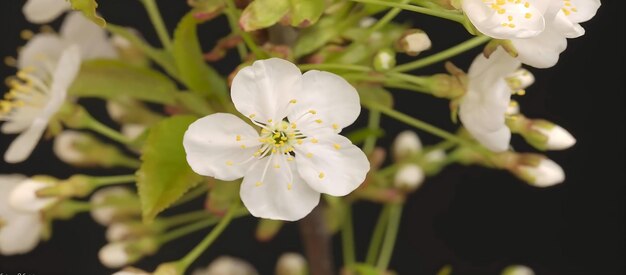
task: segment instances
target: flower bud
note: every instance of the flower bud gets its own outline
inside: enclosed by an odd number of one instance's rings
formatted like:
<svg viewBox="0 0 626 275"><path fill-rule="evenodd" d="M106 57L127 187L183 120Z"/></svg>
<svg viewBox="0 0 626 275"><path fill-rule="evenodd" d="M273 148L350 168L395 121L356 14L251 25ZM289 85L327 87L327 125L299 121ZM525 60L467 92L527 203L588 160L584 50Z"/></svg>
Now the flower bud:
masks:
<svg viewBox="0 0 626 275"><path fill-rule="evenodd" d="M555 162L542 155L532 154L519 154L516 159L516 164L510 167L510 170L521 179L536 187L548 187L563 182L565 179L565 174L562 168Z"/></svg>
<svg viewBox="0 0 626 275"><path fill-rule="evenodd" d="M308 274L308 270L307 263L306 259L301 255L297 253L283 253L279 258L276 265L276 270L275 275L304 275Z"/></svg>
<svg viewBox="0 0 626 275"><path fill-rule="evenodd" d="M530 268L526 266L520 265L513 265L507 267L503 270L501 274L504 275L535 275L534 271Z"/></svg>
<svg viewBox="0 0 626 275"><path fill-rule="evenodd" d="M108 187L96 191L92 196L90 200L92 207L91 214L93 219L101 225L108 225L115 221L125 220L134 217L139 216L141 212L138 199L135 194L131 192L128 188L120 187Z"/></svg>
<svg viewBox="0 0 626 275"><path fill-rule="evenodd" d="M406 191L413 191L420 187L423 182L425 178L424 172L421 167L415 164L408 164L402 166L396 173L394 177L394 186L399 189Z"/></svg>
<svg viewBox="0 0 626 275"><path fill-rule="evenodd" d="M114 222L108 226L105 234L107 241L112 242L122 241L124 240L143 237L156 234L162 231L162 225L156 221L148 225L138 221L128 221L126 222Z"/></svg>
<svg viewBox="0 0 626 275"><path fill-rule="evenodd" d="M109 268L117 268L122 267L128 264L130 256L126 250L126 244L119 242L115 243L110 243L101 248L98 254L99 259L101 263L105 266Z"/></svg>
<svg viewBox="0 0 626 275"><path fill-rule="evenodd" d="M398 161L404 159L413 155L417 153L422 150L422 144L418 136L415 132L406 130L397 135L392 145L392 155L394 160Z"/></svg>
<svg viewBox="0 0 626 275"><path fill-rule="evenodd" d="M50 178L40 177L36 177L27 179L18 184L11 192L8 199L9 201L9 205L15 209L26 212L37 212L51 205L59 200L57 197L43 197L38 195L37 192L44 189L55 185L56 181Z"/></svg>
<svg viewBox="0 0 626 275"><path fill-rule="evenodd" d="M552 123L547 121L541 120L535 120L531 125L532 129L539 132L548 138L543 146L548 150L563 150L568 148L572 146L576 143L576 139L566 130L558 125Z"/></svg>
<svg viewBox="0 0 626 275"><path fill-rule="evenodd" d="M216 259L205 269L198 269L193 272L193 275L258 275L258 272L254 268L254 267L247 262L233 257L225 256L221 256Z"/></svg>
<svg viewBox="0 0 626 275"><path fill-rule="evenodd" d="M403 52L411 56L416 56L423 51L430 49L432 45L431 41L427 34L423 30L417 29L411 29L406 31L404 35L400 38L397 44L399 51Z"/></svg>
<svg viewBox="0 0 626 275"><path fill-rule="evenodd" d="M389 70L395 66L396 64L395 52L393 50L389 49L383 49L379 51L378 52L374 58L374 66L375 70L380 71L385 71Z"/></svg>
<svg viewBox="0 0 626 275"><path fill-rule="evenodd" d="M117 147L102 142L90 134L69 130L65 130L54 139L53 150L59 159L74 166L81 167L111 167L121 165L131 165L138 161L125 156Z"/></svg>

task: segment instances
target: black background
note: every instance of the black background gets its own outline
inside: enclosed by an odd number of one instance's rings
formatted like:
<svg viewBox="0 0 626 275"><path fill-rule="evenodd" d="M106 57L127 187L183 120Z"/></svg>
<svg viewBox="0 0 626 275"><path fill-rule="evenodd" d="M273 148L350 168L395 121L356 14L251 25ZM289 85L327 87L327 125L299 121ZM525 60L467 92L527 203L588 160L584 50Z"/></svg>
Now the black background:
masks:
<svg viewBox="0 0 626 275"><path fill-rule="evenodd" d="M578 140L577 145L567 151L553 152L547 154L563 166L568 178L563 184L545 189L531 188L507 173L475 167L451 166L438 176L428 179L424 186L411 196L406 206L391 267L401 274L434 274L443 264L452 264L455 274L498 274L501 269L510 264L524 264L533 268L537 274L623 274L624 270L624 191L624 40L623 1L605 0L596 17L583 25L588 32L585 36L571 40L558 65L548 70L532 70L538 80L519 101L526 116L552 120L570 131ZM8 257L0 256L0 272L30 272L34 274L111 274L97 260L97 251L105 242L103 228L93 223L88 215L82 215L72 221L55 223L55 234L50 241L41 243L34 251L26 255ZM230 255L243 258L254 264L262 274L272 274L275 261L283 251L301 251L296 224L289 224L271 243L259 243L253 237L255 222L251 217L236 221L194 265L203 266L219 255ZM15 56L17 47L26 43L19 38L19 32L25 28L36 30L36 26L27 23L21 13L22 1L4 0L0 2L0 57ZM455 127L447 118L447 102L408 92L396 91L394 95L399 110L451 130ZM101 0L99 10L109 22L136 27L154 44L158 42L139 1L117 0ZM42 143L26 162L14 166L0 162L0 173L48 174L63 178L79 172L57 160L51 152L49 141ZM434 43L434 50L442 50L469 37L461 27L417 14L404 12L397 20L410 22L428 32ZM358 257L363 258L380 207L367 203L358 203L355 208L355 225ZM198 233L162 247L158 255L143 260L136 265L151 271L160 262L175 260L190 250L204 233ZM184 0L160 1L168 27L173 30L177 20L188 10ZM205 49L209 50L216 39L228 33L226 19L220 18L202 28ZM389 119L383 119L387 134L380 144L388 145L396 133L408 127ZM459 67L467 69L476 51L452 59ZM231 54L228 59L216 66L225 74L231 71L237 59ZM94 113L103 114L103 106L96 101L86 101ZM442 72L442 65L434 65L417 73L422 74ZM0 151L5 151L12 137L1 135ZM14 73L14 69L1 66L0 77L7 77ZM513 143L517 150L532 150L517 138ZM128 173L123 170L116 171L80 170L84 173ZM422 133L423 143L432 144L438 139ZM335 238L335 258L340 262L339 238ZM197 202L188 208L200 207L202 203ZM61 19L52 24L57 27Z"/></svg>

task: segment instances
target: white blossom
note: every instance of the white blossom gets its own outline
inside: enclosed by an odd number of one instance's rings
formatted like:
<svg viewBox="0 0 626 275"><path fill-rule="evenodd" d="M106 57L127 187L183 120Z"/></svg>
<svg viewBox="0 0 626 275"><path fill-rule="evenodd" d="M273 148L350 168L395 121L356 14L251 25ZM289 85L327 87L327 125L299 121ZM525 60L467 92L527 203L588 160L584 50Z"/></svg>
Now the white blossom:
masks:
<svg viewBox="0 0 626 275"><path fill-rule="evenodd" d="M8 197L8 202L14 209L26 212L37 213L42 210L58 201L60 199L56 197L41 197L37 195L38 191L53 185L54 183L34 178L29 178L22 181L13 188Z"/></svg>
<svg viewBox="0 0 626 275"><path fill-rule="evenodd" d="M9 202L9 197L15 188L28 178L22 175L14 174L12 175L0 175L0 255L11 255L27 253L36 247L40 239L43 224L38 211L25 211L14 208Z"/></svg>
<svg viewBox="0 0 626 275"><path fill-rule="evenodd" d="M521 65L521 63L509 55L502 49L498 48L488 59L481 54L475 59L470 68L468 74L468 85L466 93L461 100L459 112L460 119L465 127L481 144L493 151L504 151L508 149L511 136L511 132L505 123L505 115L509 107L510 97L513 90L507 82L506 78L515 72Z"/></svg>
<svg viewBox="0 0 626 275"><path fill-rule="evenodd" d="M100 249L98 253L98 257L101 263L105 266L109 268L118 268L124 266L129 263L130 258L129 254L126 250L126 244L122 242L115 242L113 243L109 243Z"/></svg>
<svg viewBox="0 0 626 275"><path fill-rule="evenodd" d="M337 134L345 127L353 123L360 113L359 97L355 89L341 77L331 73L312 70L302 74L295 65L282 59L274 58L255 62L252 66L244 68L233 79L231 94L236 109L262 130L261 134L234 114L216 113L200 119L190 125L183 140L188 163L196 173L224 180L233 180L244 177L239 193L245 205L254 216L271 219L288 220L298 220L305 216L318 204L321 193L337 196L347 195L362 183L369 168L369 163L364 153L346 138Z"/></svg>

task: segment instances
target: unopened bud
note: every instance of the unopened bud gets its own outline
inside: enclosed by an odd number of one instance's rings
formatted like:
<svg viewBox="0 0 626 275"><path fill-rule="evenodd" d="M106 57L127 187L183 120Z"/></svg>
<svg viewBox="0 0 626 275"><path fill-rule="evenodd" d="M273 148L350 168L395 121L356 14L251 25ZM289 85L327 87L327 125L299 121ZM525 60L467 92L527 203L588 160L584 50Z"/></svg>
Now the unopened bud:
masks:
<svg viewBox="0 0 626 275"><path fill-rule="evenodd" d="M108 225L115 221L122 221L140 215L141 211L138 199L135 194L131 192L128 188L118 187L108 187L97 191L93 194L90 200L92 207L91 214L93 219L101 225Z"/></svg>
<svg viewBox="0 0 626 275"><path fill-rule="evenodd" d="M307 262L305 258L301 255L297 253L283 253L279 258L276 265L276 275L304 275L308 274Z"/></svg>
<svg viewBox="0 0 626 275"><path fill-rule="evenodd" d="M111 167L121 165L128 165L137 161L127 157L115 146L101 142L97 138L90 134L69 130L65 130L54 139L53 149L58 158L67 163L79 167Z"/></svg>
<svg viewBox="0 0 626 275"><path fill-rule="evenodd" d="M98 256L101 263L109 268L119 268L135 262L148 255L152 255L157 251L159 246L157 242L154 238L145 237L143 238L130 241L109 243L100 249Z"/></svg>
<svg viewBox="0 0 626 275"><path fill-rule="evenodd" d="M107 241L111 242L115 242L129 239L138 238L146 236L153 235L159 233L163 229L160 223L154 222L148 225L142 222L136 221L124 221L122 222L115 222L110 225L107 229L105 234Z"/></svg>
<svg viewBox="0 0 626 275"><path fill-rule="evenodd" d="M417 29L412 29L406 31L404 35L401 37L397 43L397 46L400 51L405 53L411 56L416 56L423 51L430 49L432 45L431 41L427 34L423 30Z"/></svg>
<svg viewBox="0 0 626 275"><path fill-rule="evenodd" d="M558 125L552 123L547 121L541 120L535 120L531 125L532 129L539 132L544 135L547 139L544 145L547 150L563 150L568 148L572 146L576 143L576 139L566 130Z"/></svg>
<svg viewBox="0 0 626 275"><path fill-rule="evenodd" d="M254 268L254 267L247 262L233 257L225 256L221 256L216 259L205 269L198 269L193 272L193 275L258 275L258 272Z"/></svg>
<svg viewBox="0 0 626 275"><path fill-rule="evenodd" d="M374 59L374 66L375 70L380 71L385 71L389 70L395 66L396 64L395 52L393 50L389 49L381 49L376 55Z"/></svg>
<svg viewBox="0 0 626 275"><path fill-rule="evenodd" d="M418 136L415 132L406 130L397 135L392 145L392 155L394 160L398 161L414 155L422 150L422 144Z"/></svg>
<svg viewBox="0 0 626 275"><path fill-rule="evenodd" d="M520 265L512 265L514 266L509 266L504 269L501 274L504 275L535 275L534 271L530 268L526 266Z"/></svg>
<svg viewBox="0 0 626 275"><path fill-rule="evenodd" d="M413 191L420 187L423 182L425 178L424 172L420 166L415 164L406 164L401 167L396 173L394 177L394 186L399 189L406 191Z"/></svg>
<svg viewBox="0 0 626 275"><path fill-rule="evenodd" d="M18 184L11 192L8 199L9 205L15 209L26 212L37 212L45 208L58 201L58 197L45 197L37 195L38 191L55 185L57 181L42 177L36 177L27 179Z"/></svg>
<svg viewBox="0 0 626 275"><path fill-rule="evenodd" d="M536 187L549 187L560 183L565 180L565 174L562 168L555 162L542 155L530 154L521 154L518 158L517 164L511 168L512 172L521 179Z"/></svg>

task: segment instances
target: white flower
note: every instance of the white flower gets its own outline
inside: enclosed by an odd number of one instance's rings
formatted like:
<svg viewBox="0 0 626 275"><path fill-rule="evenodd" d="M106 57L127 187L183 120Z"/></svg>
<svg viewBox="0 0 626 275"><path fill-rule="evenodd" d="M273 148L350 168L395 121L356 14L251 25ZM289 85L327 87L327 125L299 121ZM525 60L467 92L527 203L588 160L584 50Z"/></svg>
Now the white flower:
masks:
<svg viewBox="0 0 626 275"><path fill-rule="evenodd" d="M47 23L55 19L62 14L67 11L71 10L71 6L69 0L28 0L23 7L23 13L28 21L32 23L41 24Z"/></svg>
<svg viewBox="0 0 626 275"><path fill-rule="evenodd" d="M470 68L468 74L468 85L466 93L461 100L459 114L461 121L470 134L486 147L494 151L504 151L508 149L511 135L511 130L505 125L505 115L509 106L510 98L512 90L505 79L516 71L520 66L520 62L510 56L502 49L498 48L488 59L481 54L475 59Z"/></svg>
<svg viewBox="0 0 626 275"><path fill-rule="evenodd" d="M198 269L194 270L193 275L258 275L258 274L254 267L247 262L243 260L237 258L226 256L221 256L216 259L212 261L210 265L205 269Z"/></svg>
<svg viewBox="0 0 626 275"><path fill-rule="evenodd" d="M224 180L233 180L244 177L240 190L240 195L245 205L254 216L271 219L296 220L303 218L318 204L321 193L337 196L347 195L362 183L369 168L369 163L364 153L346 138L337 134L345 127L353 123L360 113L359 97L355 89L343 79L331 73L318 71L309 71L304 74L293 64L284 60L273 58L256 62L251 66L242 69L233 79L231 95L236 109L262 129L259 136L256 130L235 115L222 113L213 114L200 119L190 125L183 140L188 163L196 173Z"/></svg>
<svg viewBox="0 0 626 275"><path fill-rule="evenodd" d="M16 187L27 178L22 175L0 175L0 255L6 255L23 254L35 248L39 241L43 225L40 218L39 212L20 211L11 206L9 196Z"/></svg>
<svg viewBox="0 0 626 275"><path fill-rule="evenodd" d="M77 74L80 67L80 57L79 48L75 46L69 46L62 54L56 66L40 70L25 69L16 74L20 80L15 80L11 85L12 90L5 95L6 100L0 102L0 120L6 121L2 126L2 132L6 134L20 133L7 150L4 156L6 162L12 163L21 162L28 157L45 131L48 122L55 113L60 109L66 98L67 90Z"/></svg>
<svg viewBox="0 0 626 275"><path fill-rule="evenodd" d="M98 257L101 263L105 266L109 268L118 268L124 266L129 263L130 258L129 254L126 249L126 244L122 242L115 242L113 243L109 243L100 249L98 253Z"/></svg>
<svg viewBox="0 0 626 275"><path fill-rule="evenodd" d="M548 187L563 182L565 179L565 174L561 166L560 166L555 162L549 159L544 157L539 162L539 163L533 166L531 165L523 166L519 169L528 176L529 182L531 185L539 187Z"/></svg>
<svg viewBox="0 0 626 275"><path fill-rule="evenodd" d="M395 187L404 190L411 191L415 190L420 187L423 182L425 178L424 172L420 166L415 164L408 164L402 166L396 173L394 177L394 181L393 182Z"/></svg>
<svg viewBox="0 0 626 275"><path fill-rule="evenodd" d="M537 36L544 31L545 25L546 17L550 18L555 14L558 9L558 2L562 0L524 0L520 1L494 0L462 0L462 9L468 18L476 28L482 33L488 36L499 39L526 38Z"/></svg>
<svg viewBox="0 0 626 275"><path fill-rule="evenodd" d="M416 133L412 131L407 130L398 134L395 139L392 145L392 155L395 160L400 160L411 156L421 151L423 146L419 137Z"/></svg>

